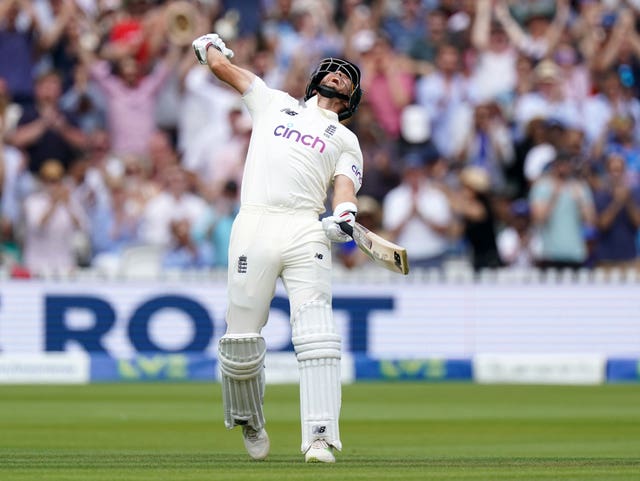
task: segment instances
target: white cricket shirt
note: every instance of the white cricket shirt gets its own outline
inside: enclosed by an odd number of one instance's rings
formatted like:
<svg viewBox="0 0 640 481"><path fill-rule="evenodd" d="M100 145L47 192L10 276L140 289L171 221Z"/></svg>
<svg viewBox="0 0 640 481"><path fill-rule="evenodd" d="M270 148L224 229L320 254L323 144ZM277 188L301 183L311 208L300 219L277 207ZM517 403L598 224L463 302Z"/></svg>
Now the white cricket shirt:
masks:
<svg viewBox="0 0 640 481"><path fill-rule="evenodd" d="M359 143L354 133L340 123L336 113L318 107L315 95L304 104L284 92L270 88L257 76L248 91L242 97L253 119L253 129L243 176L241 198L242 204L263 205L288 209L312 210L320 214L325 211L326 192L335 175L342 174L350 178L358 191L362 183L363 159Z"/></svg>

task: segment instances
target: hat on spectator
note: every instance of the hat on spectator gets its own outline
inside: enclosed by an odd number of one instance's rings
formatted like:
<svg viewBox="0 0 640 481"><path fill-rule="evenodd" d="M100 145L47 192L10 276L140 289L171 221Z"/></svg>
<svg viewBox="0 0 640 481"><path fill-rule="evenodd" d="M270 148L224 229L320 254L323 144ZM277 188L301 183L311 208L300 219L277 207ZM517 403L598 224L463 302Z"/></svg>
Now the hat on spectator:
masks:
<svg viewBox="0 0 640 481"><path fill-rule="evenodd" d="M382 213L381 206L379 202L374 198L370 196L366 195L362 195L357 198L358 204L358 217L363 216L370 216L375 224L377 224L381 221Z"/></svg>
<svg viewBox="0 0 640 481"><path fill-rule="evenodd" d="M478 193L484 193L489 191L490 187L490 180L488 172L484 168L476 166L467 166L461 170L459 177L461 184Z"/></svg>
<svg viewBox="0 0 640 481"><path fill-rule="evenodd" d="M435 163L443 157L433 142L429 142L421 149L421 153L423 158L423 162L427 165L431 165Z"/></svg>
<svg viewBox="0 0 640 481"><path fill-rule="evenodd" d="M552 129L557 129L564 130L568 127L567 126L563 120L556 117L549 117L544 120L544 123L545 127Z"/></svg>
<svg viewBox="0 0 640 481"><path fill-rule="evenodd" d="M415 104L406 106L402 111L401 116L401 133L403 138L408 142L412 144L419 144L428 140L430 136L431 132L429 115L427 111L423 106Z"/></svg>
<svg viewBox="0 0 640 481"><path fill-rule="evenodd" d="M404 156L403 160L403 164L404 170L418 169L422 169L425 165L422 153L417 150L408 153Z"/></svg>
<svg viewBox="0 0 640 481"><path fill-rule="evenodd" d="M547 81L551 81L555 82L561 79L561 73L559 68L557 64L550 60L543 60L536 66L534 70L535 76L537 80L543 82Z"/></svg>
<svg viewBox="0 0 640 481"><path fill-rule="evenodd" d="M375 44L376 40L376 35L374 31L368 29L364 29L355 33L352 38L352 43L353 47L357 52L362 53L367 52L372 49Z"/></svg>
<svg viewBox="0 0 640 481"><path fill-rule="evenodd" d="M59 160L55 159L46 159L40 168L39 173L40 179L45 182L50 181L56 181L61 180L64 175L64 169L63 165Z"/></svg>
<svg viewBox="0 0 640 481"><path fill-rule="evenodd" d="M548 143L544 143L536 146L529 150L524 159L524 171L525 177L529 182L533 182L542 175L546 168L555 158L557 153L555 147Z"/></svg>
<svg viewBox="0 0 640 481"><path fill-rule="evenodd" d="M560 66L572 65L576 63L578 59L578 55L575 49L572 45L568 44L564 44L556 48L553 58L556 64Z"/></svg>
<svg viewBox="0 0 640 481"><path fill-rule="evenodd" d="M527 199L518 199L513 201L510 208L512 215L520 217L525 217L530 215L530 207Z"/></svg>

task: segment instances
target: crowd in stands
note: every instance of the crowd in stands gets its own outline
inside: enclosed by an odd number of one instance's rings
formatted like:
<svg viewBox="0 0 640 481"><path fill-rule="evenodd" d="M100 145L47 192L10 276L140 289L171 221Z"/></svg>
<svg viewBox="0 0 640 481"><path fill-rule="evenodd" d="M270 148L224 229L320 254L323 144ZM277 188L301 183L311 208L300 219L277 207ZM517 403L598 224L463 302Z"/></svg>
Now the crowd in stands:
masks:
<svg viewBox="0 0 640 481"><path fill-rule="evenodd" d="M638 266L640 205L640 0L4 0L0 5L0 264L17 275L72 272L79 268L116 269L128 249L144 246L155 249L162 269L224 268L231 224L238 208L244 159L252 126L239 95L197 63L190 42L201 34L217 31L235 52L234 62L260 75L269 85L302 99L311 71L322 57L345 57L361 66L364 96L356 114L347 124L359 137L364 157L364 183L360 192L359 222L407 248L412 267L440 268L451 258L466 259L473 269L521 267L559 268L628 267ZM353 270L367 262L352 243L335 246L337 261Z"/></svg>

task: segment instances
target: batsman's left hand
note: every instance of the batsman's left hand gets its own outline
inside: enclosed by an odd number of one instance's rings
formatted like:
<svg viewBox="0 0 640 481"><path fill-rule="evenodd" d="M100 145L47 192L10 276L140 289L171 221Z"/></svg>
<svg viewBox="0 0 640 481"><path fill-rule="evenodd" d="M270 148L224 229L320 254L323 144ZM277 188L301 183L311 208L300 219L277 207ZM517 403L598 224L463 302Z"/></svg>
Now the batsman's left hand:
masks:
<svg viewBox="0 0 640 481"><path fill-rule="evenodd" d="M355 224L355 217L357 213L357 206L351 202L342 202L336 206L332 216L329 216L322 219L322 225L326 236L332 241L342 243L349 241L352 238L342 230L339 224L345 222L352 226Z"/></svg>

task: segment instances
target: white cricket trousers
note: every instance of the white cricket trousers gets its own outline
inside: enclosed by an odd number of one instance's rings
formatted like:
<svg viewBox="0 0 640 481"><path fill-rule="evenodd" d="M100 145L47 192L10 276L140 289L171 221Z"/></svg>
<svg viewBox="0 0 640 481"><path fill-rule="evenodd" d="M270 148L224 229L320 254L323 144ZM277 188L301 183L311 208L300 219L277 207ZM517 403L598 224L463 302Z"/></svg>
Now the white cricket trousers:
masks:
<svg viewBox="0 0 640 481"><path fill-rule="evenodd" d="M281 278L288 295L292 316L304 304L314 301L324 301L331 307L331 257L330 242L326 237L316 212L251 205L244 205L234 221L230 240L228 272L228 289L227 334L260 333L267 321L271 301L275 292L277 277Z"/></svg>

